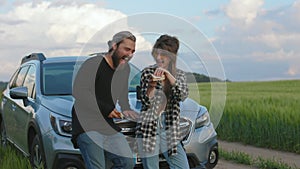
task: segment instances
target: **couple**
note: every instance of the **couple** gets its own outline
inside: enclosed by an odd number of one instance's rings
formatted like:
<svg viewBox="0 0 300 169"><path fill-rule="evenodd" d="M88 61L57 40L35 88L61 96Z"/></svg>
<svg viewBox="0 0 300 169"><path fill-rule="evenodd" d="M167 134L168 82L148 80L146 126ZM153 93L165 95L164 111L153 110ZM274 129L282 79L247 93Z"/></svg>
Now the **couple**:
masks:
<svg viewBox="0 0 300 169"><path fill-rule="evenodd" d="M127 31L116 33L108 43L109 48L108 52L98 56L90 58L83 63L78 72L74 81L73 88L73 95L75 99L72 114L72 141L75 148L79 148L87 169L103 169L107 167L107 163L112 163L112 168L127 169L132 169L134 166L131 149L128 144L124 135L120 133L121 128L114 123L113 119L122 117L134 119L139 119L137 132L139 153L141 155L144 169L159 168L158 160L159 162L158 151L162 152L171 168L178 168L185 169L189 168L187 157L179 139L179 125L180 111L179 102L184 100L189 95L184 72L176 68L176 59L179 46L178 38L167 35L163 35L158 38L152 49L152 55L156 61L155 65L145 68L142 72L140 84L141 84L141 94L142 108L141 113L138 118L137 113L131 110L128 99L128 81L130 70L128 62L132 58L135 51L135 45L136 39L134 35ZM115 108L117 102L120 105L122 114Z"/></svg>

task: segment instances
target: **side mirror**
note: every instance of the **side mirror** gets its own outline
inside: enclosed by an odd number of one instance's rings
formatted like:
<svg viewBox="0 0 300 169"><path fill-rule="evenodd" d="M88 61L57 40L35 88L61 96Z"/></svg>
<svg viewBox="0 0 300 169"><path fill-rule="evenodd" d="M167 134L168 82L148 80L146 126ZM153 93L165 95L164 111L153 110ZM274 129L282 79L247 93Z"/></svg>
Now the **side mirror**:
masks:
<svg viewBox="0 0 300 169"><path fill-rule="evenodd" d="M136 86L136 94L137 100L141 100L141 87L140 86Z"/></svg>
<svg viewBox="0 0 300 169"><path fill-rule="evenodd" d="M14 99L27 99L28 95L28 88L26 87L15 87L16 88L12 88L10 91L10 97Z"/></svg>

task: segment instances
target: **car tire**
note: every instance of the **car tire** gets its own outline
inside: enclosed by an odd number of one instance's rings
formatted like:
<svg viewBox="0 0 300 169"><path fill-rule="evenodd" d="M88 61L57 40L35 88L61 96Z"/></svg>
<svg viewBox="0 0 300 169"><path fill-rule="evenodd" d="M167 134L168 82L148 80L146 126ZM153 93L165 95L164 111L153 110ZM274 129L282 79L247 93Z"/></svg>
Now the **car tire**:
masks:
<svg viewBox="0 0 300 169"><path fill-rule="evenodd" d="M3 121L0 121L0 138L1 144L0 142L1 146L0 144L1 147L5 147L7 142L6 136L6 132L5 128L4 123Z"/></svg>
<svg viewBox="0 0 300 169"><path fill-rule="evenodd" d="M40 139L38 135L35 135L31 144L30 149L30 162L32 166L33 169L45 169L46 167L45 157L44 153Z"/></svg>
<svg viewBox="0 0 300 169"><path fill-rule="evenodd" d="M81 166L81 168L76 167L78 166L74 166L67 164L65 166L61 166L63 167L59 169L81 169L85 167L83 166Z"/></svg>
<svg viewBox="0 0 300 169"><path fill-rule="evenodd" d="M207 169L211 169L213 168L217 165L219 156L218 147L216 144L215 146L213 146L210 150L208 158L208 162L206 163L206 167Z"/></svg>

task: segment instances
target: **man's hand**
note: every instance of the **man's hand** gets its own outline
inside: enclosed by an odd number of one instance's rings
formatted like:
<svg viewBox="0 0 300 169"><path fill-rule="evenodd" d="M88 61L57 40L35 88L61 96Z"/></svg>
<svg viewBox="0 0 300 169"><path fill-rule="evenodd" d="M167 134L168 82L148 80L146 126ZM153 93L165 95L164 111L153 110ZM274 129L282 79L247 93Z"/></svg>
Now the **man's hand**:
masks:
<svg viewBox="0 0 300 169"><path fill-rule="evenodd" d="M123 118L123 117L122 113L121 113L115 109L109 114L109 116L107 117L112 118Z"/></svg>
<svg viewBox="0 0 300 169"><path fill-rule="evenodd" d="M138 112L137 114L135 111L129 110L125 110L127 111L123 111L123 113L124 117L130 120L135 120L139 118Z"/></svg>

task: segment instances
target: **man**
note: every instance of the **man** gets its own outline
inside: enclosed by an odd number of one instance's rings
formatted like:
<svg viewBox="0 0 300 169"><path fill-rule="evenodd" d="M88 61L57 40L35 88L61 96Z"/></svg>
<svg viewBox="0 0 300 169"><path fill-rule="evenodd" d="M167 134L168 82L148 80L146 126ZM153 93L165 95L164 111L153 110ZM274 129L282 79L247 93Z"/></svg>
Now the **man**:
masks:
<svg viewBox="0 0 300 169"><path fill-rule="evenodd" d="M136 38L133 34L127 31L123 31L114 35L112 40L108 41L109 48L108 53L99 54L86 60L79 69L73 84L73 95L75 99L72 115L72 140L74 147L78 147L80 150L87 169L102 169L106 168L105 159L109 159L113 164L112 168L133 169L132 153L124 135L120 133L121 129L114 123L113 118L120 118L123 116L134 119L137 117L136 113L130 109L128 98L128 81L130 70L128 62L134 55ZM121 106L122 114L115 107L117 102Z"/></svg>

